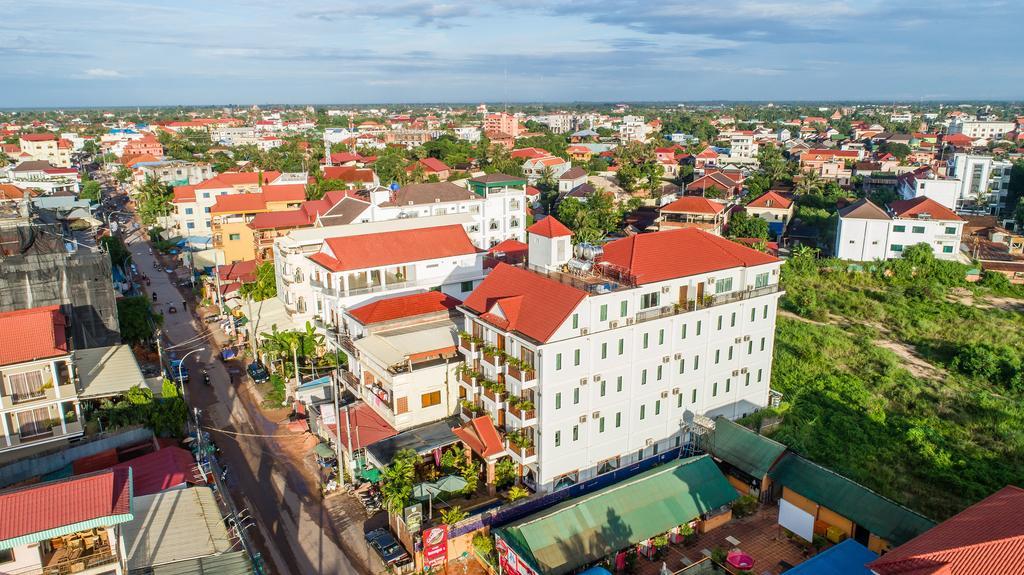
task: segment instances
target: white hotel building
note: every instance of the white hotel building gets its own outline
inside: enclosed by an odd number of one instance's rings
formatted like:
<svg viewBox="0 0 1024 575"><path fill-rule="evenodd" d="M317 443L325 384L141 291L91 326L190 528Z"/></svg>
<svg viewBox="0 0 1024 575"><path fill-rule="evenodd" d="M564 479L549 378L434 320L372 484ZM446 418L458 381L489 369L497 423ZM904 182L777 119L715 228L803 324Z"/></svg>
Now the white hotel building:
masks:
<svg viewBox="0 0 1024 575"><path fill-rule="evenodd" d="M521 466L524 482L542 492L560 489L680 446L686 439L686 423L695 414L739 418L768 405L781 260L696 229L671 230L614 240L589 259L572 259L569 230L549 216L530 228L528 266L498 265L459 307L465 316L463 329L474 339L460 338L459 348L473 372L460 377L459 395L487 413L506 434L508 454ZM501 393L480 384L483 380L502 384ZM570 275L560 271L567 265L580 271ZM531 401L533 409L523 409L523 399ZM517 358L511 366L505 357Z"/></svg>

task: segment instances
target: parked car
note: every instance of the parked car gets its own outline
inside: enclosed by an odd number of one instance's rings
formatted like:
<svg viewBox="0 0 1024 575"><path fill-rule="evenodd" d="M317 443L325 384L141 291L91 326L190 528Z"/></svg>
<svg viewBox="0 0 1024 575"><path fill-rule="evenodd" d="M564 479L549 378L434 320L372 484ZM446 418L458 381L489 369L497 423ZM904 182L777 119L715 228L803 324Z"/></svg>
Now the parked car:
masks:
<svg viewBox="0 0 1024 575"><path fill-rule="evenodd" d="M386 566L398 565L406 563L410 560L410 556L403 546L396 540L390 532L383 528L379 528L369 532L365 536L368 543L381 558Z"/></svg>
<svg viewBox="0 0 1024 575"><path fill-rule="evenodd" d="M247 366L247 372L255 384L260 384L269 380L270 376L264 365L258 361L254 361Z"/></svg>

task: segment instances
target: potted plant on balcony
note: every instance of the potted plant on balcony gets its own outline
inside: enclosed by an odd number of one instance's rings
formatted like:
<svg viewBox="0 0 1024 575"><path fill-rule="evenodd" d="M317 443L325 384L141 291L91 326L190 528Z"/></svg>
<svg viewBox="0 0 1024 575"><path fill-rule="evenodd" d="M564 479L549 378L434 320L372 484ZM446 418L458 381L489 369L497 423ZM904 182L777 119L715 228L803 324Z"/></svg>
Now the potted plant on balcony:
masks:
<svg viewBox="0 0 1024 575"><path fill-rule="evenodd" d="M514 430L507 433L506 437L510 445L518 450L529 449L533 447L532 439L522 430Z"/></svg>
<svg viewBox="0 0 1024 575"><path fill-rule="evenodd" d="M497 347L490 344L485 344L482 348L483 353L486 360L491 363L495 365L499 363L498 359L498 355L500 351Z"/></svg>

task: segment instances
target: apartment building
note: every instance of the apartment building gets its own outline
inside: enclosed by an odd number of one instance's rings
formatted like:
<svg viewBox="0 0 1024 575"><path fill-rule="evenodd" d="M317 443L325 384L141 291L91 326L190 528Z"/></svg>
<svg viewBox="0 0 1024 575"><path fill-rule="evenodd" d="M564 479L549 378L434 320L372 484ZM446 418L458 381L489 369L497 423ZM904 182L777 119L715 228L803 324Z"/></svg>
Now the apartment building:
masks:
<svg viewBox="0 0 1024 575"><path fill-rule="evenodd" d="M530 185L534 185L548 174L556 181L573 167L570 161L556 156L547 155L543 157L527 159L522 165L522 171L527 180Z"/></svg>
<svg viewBox="0 0 1024 575"><path fill-rule="evenodd" d="M184 236L211 236L211 209L219 196L244 193L256 193L266 186L303 183L307 180L304 174L283 174L279 172L230 172L223 173L194 185L184 185L175 187L173 193L171 218L175 226L177 235Z"/></svg>
<svg viewBox="0 0 1024 575"><path fill-rule="evenodd" d="M757 158L759 146L756 142L754 132L750 130L735 130L729 135L730 145L730 159L752 160Z"/></svg>
<svg viewBox="0 0 1024 575"><path fill-rule="evenodd" d="M476 409L488 414L504 433L508 454L521 466L524 482L544 493L564 488L678 447L689 440L686 423L695 414L739 418L768 404L781 260L697 229L662 231L614 240L598 250L573 259L566 228L549 217L529 228L529 263L521 267L499 263L459 308L465 316L460 348L470 369L460 377L459 395ZM574 270L573 275L561 273L562 265Z"/></svg>
<svg viewBox="0 0 1024 575"><path fill-rule="evenodd" d="M259 192L251 193L227 194L218 196L210 209L212 246L223 254L222 262L227 263L256 259L258 255L256 232L250 224L258 214L290 211L295 209L306 200L305 184L288 184L262 186Z"/></svg>
<svg viewBox="0 0 1024 575"><path fill-rule="evenodd" d="M949 134L962 134L972 139L1002 139L1007 133L1016 130L1016 123L1012 121L984 120L955 118L949 127Z"/></svg>
<svg viewBox="0 0 1024 575"><path fill-rule="evenodd" d="M48 306L0 313L0 334L4 334L0 346L0 454L6 452L81 436L83 432L72 352L69 342L68 323L59 305Z"/></svg>
<svg viewBox="0 0 1024 575"><path fill-rule="evenodd" d="M652 131L652 129L646 122L643 116L628 115L623 117L619 127L619 138L623 143L634 142L645 142Z"/></svg>
<svg viewBox="0 0 1024 575"><path fill-rule="evenodd" d="M958 258L963 228L965 221L952 211L929 197L921 196L910 199L891 202L887 212L867 199L862 199L840 210L838 219L834 253L837 258L858 261L869 261L900 258L907 247L922 243L930 244L937 259L954 260Z"/></svg>
<svg viewBox="0 0 1024 575"><path fill-rule="evenodd" d="M71 168L72 142L50 133L40 133L38 134L23 134L19 136L19 146L22 154L28 154L31 160L45 161L59 168Z"/></svg>
<svg viewBox="0 0 1024 575"><path fill-rule="evenodd" d="M998 215L1003 208L1002 204L1008 192L1012 163L1006 160L996 159L988 155L956 153L948 163L947 176L960 181L956 209L963 209L973 212L991 213Z"/></svg>
<svg viewBox="0 0 1024 575"><path fill-rule="evenodd" d="M200 162L191 162L179 160L171 160L167 161L135 163L133 183L137 186L143 183L149 178L153 178L166 185L175 186L184 186L195 185L212 178L216 175L210 163Z"/></svg>
<svg viewBox="0 0 1024 575"><path fill-rule="evenodd" d="M963 181L953 177L942 176L929 166L923 166L899 176L897 180L897 191L903 199L907 200L919 197L928 197L950 210L957 210L965 203L960 194L963 188Z"/></svg>
<svg viewBox="0 0 1024 575"><path fill-rule="evenodd" d="M502 112L487 114L483 121L483 129L485 133L498 132L505 134L513 138L518 137L520 132L519 121L514 115Z"/></svg>

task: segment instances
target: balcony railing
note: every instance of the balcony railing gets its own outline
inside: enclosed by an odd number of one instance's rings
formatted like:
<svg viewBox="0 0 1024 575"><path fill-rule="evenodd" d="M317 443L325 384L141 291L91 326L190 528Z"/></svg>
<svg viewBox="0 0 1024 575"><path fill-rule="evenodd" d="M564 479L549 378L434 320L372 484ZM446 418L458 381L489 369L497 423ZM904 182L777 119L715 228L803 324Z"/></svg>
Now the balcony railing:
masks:
<svg viewBox="0 0 1024 575"><path fill-rule="evenodd" d="M526 384L536 379L536 370L532 368L520 369L510 364L507 371L508 375L523 384Z"/></svg>
<svg viewBox="0 0 1024 575"><path fill-rule="evenodd" d="M754 298L779 292L779 287L777 283L766 287L732 292L726 294L705 296L704 301L690 300L683 304L678 303L638 312L635 317L636 322L644 322L671 316Z"/></svg>
<svg viewBox="0 0 1024 575"><path fill-rule="evenodd" d="M76 558L69 558L45 565L41 571L42 575L66 575L72 573L78 573L92 568L117 562L118 558L112 551L108 545L103 548L89 555L80 556ZM74 554L73 550L68 552L69 557ZM65 550L61 549L58 553Z"/></svg>

